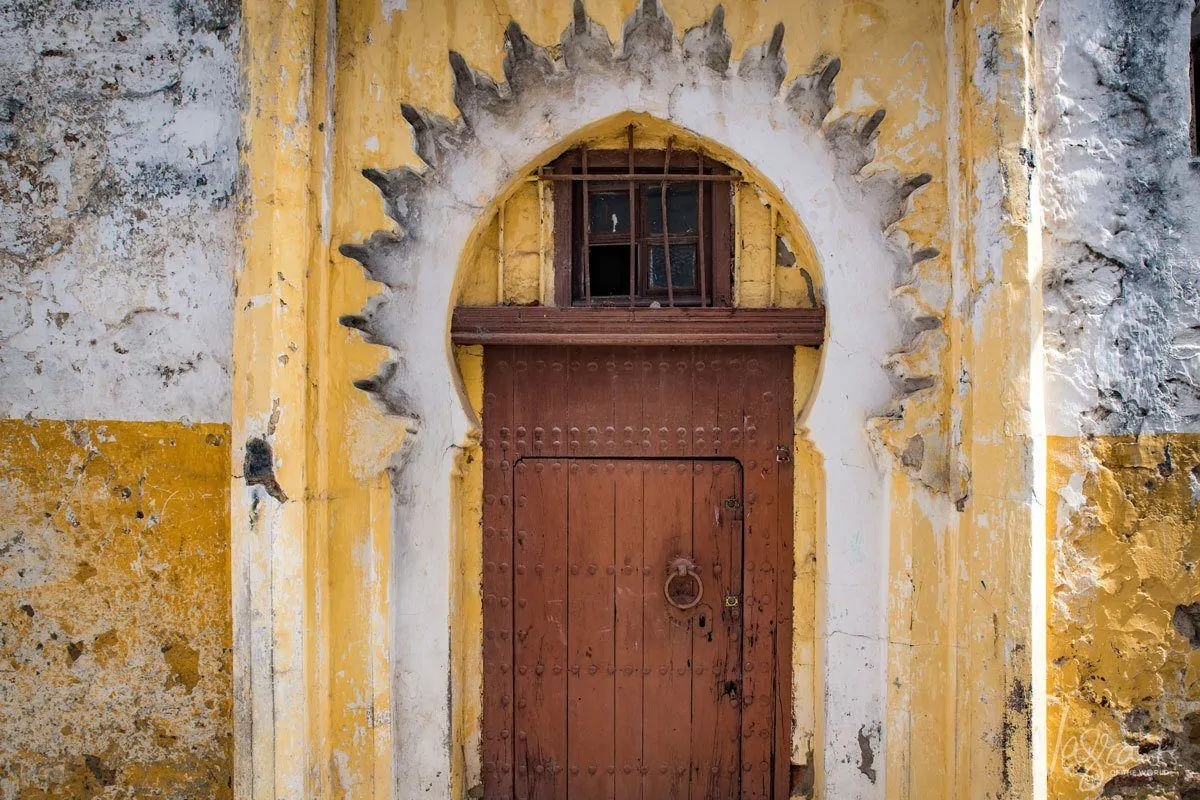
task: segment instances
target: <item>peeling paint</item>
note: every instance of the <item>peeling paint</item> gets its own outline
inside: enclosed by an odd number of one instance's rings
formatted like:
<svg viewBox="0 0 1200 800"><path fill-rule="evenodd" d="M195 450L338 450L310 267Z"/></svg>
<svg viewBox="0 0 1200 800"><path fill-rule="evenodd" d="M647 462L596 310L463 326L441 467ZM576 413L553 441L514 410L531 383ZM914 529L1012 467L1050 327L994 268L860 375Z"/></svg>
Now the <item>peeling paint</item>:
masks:
<svg viewBox="0 0 1200 800"><path fill-rule="evenodd" d="M95 797L116 798L231 797L231 662L228 488L230 451L228 425L122 422L69 423L46 420L0 420L0 660L5 677L0 683L0 797Z"/></svg>

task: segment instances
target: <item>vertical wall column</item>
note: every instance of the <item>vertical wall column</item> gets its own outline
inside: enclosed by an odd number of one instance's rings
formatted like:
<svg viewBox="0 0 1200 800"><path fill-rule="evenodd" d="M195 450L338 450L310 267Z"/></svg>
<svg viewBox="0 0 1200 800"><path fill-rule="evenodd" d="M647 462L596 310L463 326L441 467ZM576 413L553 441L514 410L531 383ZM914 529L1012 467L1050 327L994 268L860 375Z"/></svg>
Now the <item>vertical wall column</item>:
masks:
<svg viewBox="0 0 1200 800"><path fill-rule="evenodd" d="M319 68L315 46L320 1L298 0L293 3L251 0L244 5L244 81L242 223L244 260L236 277L234 308L234 367L232 427L235 475L231 492L234 656L234 791L237 798L304 798L321 796L328 760L319 758L328 696L319 664L321 649L315 581L320 573L310 548L309 469L308 444L312 431L307 393L309 304L307 274L319 242L313 181L314 154L324 150L314 138L314 74Z"/></svg>
<svg viewBox="0 0 1200 800"><path fill-rule="evenodd" d="M1033 747L1045 727L1035 719L1035 695L1045 690L1033 681L1038 637L1044 642L1044 620L1032 618L1044 605L1044 585L1035 581L1038 562L1044 561L1043 499L1037 475L1045 442L1040 390L1041 305L1040 260L1030 246L1032 188L1029 30L1032 9L1020 1L992 0L970 4L947 4L957 75L958 138L953 300L963 464L970 477L970 493L963 506L957 541L957 566L952 580L956 669L954 781L950 796L969 798L1024 798L1038 796Z"/></svg>
<svg viewBox="0 0 1200 800"><path fill-rule="evenodd" d="M231 493L235 696L235 795L239 798L391 797L393 768L389 620L392 494L386 468L408 430L406 420L383 415L352 382L370 373L380 358L379 348L364 343L336 323L337 311L357 307L372 290L359 269L331 249L331 242L352 239L355 224L384 225L372 188L357 174L361 160L338 159L335 118L357 121L352 107L338 108L337 84L357 77L338 74L334 67L339 47L352 53L375 9L353 4L339 8L332 0L246 0L244 8L245 103L242 142L244 182L241 213L244 254L235 300L233 429L235 474ZM334 182L362 189L334 196ZM389 127L372 119L374 130Z"/></svg>

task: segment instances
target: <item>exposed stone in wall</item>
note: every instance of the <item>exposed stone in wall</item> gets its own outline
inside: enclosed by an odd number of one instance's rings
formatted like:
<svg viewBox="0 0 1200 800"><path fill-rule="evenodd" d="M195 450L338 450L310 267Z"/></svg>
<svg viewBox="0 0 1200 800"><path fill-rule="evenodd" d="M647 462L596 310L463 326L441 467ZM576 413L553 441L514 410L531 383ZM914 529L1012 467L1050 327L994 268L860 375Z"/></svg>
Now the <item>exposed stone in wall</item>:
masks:
<svg viewBox="0 0 1200 800"><path fill-rule="evenodd" d="M1043 5L1036 31L1040 68L1037 93L1044 187L1045 235L1045 288L1049 426L1052 434L1193 431L1200 425L1200 193L1200 162L1190 158L1188 58L1191 0L1051 0Z"/></svg>
<svg viewBox="0 0 1200 800"><path fill-rule="evenodd" d="M0 4L0 416L19 417L227 420L229 415L232 275L238 249L234 207L240 98L238 75L239 6L236 0L140 0L123 3L14 0Z"/></svg>
<svg viewBox="0 0 1200 800"><path fill-rule="evenodd" d="M229 798L231 794L231 651L228 478L231 467L227 424L117 423L0 420L0 798Z"/></svg>

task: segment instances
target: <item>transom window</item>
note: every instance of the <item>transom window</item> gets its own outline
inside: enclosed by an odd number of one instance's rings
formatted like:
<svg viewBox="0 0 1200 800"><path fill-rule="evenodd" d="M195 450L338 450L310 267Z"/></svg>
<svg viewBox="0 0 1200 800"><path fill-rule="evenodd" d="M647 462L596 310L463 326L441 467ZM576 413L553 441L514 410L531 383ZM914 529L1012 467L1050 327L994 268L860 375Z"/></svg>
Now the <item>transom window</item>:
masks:
<svg viewBox="0 0 1200 800"><path fill-rule="evenodd" d="M574 150L557 159L544 177L555 181L556 301L560 306L730 306L732 235L730 221L731 181L734 177L724 165L698 152L676 150L669 145L666 150Z"/></svg>

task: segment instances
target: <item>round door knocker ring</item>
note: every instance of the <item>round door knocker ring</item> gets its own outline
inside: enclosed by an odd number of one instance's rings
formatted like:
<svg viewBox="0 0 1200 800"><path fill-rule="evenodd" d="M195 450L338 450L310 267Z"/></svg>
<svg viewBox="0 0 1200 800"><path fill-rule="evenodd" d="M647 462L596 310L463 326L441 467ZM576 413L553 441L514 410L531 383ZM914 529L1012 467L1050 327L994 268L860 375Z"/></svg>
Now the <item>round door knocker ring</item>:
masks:
<svg viewBox="0 0 1200 800"><path fill-rule="evenodd" d="M668 568L668 573L664 586L664 593L668 603L680 610L689 610L699 604L703 596L703 585L694 562L689 556L679 556L672 561Z"/></svg>

